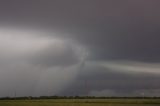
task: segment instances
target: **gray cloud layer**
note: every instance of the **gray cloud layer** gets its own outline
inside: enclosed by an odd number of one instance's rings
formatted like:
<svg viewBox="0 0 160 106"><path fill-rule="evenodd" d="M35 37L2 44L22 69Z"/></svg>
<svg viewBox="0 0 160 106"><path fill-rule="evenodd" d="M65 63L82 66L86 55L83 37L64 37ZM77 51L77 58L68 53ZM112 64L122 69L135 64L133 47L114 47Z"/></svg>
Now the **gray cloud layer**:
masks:
<svg viewBox="0 0 160 106"><path fill-rule="evenodd" d="M148 96L158 96L160 87L158 84L160 75L159 68L160 57L159 40L159 29L160 21L159 8L160 0L123 0L119 1L115 0L44 0L34 0L30 1L22 0L18 0L10 1L6 0L4 1L0 1L0 20L1 24L0 29L0 82L1 86L0 91L1 96L12 96L16 90L18 96L27 96L31 95L35 96L44 95L52 95L56 94L63 95L86 95L109 96L138 96L144 93Z"/></svg>

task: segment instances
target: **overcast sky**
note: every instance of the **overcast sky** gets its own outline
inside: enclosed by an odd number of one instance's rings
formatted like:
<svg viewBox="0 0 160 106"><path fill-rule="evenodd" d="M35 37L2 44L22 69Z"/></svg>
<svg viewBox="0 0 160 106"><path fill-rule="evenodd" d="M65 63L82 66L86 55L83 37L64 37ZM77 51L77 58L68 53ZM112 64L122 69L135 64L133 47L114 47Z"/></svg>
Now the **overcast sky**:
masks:
<svg viewBox="0 0 160 106"><path fill-rule="evenodd" d="M9 96L17 96L68 95L107 96L160 96L160 28L160 0L0 0L0 97Z"/></svg>

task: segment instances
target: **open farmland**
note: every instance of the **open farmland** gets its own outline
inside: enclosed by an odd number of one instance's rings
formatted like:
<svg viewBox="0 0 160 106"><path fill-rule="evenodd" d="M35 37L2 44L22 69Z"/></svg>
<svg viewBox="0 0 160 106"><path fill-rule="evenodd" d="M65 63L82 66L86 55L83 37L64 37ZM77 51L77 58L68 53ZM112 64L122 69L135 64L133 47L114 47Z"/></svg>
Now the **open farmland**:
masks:
<svg viewBox="0 0 160 106"><path fill-rule="evenodd" d="M45 100L1 100L0 102L0 106L159 106L160 104L160 99L47 99Z"/></svg>

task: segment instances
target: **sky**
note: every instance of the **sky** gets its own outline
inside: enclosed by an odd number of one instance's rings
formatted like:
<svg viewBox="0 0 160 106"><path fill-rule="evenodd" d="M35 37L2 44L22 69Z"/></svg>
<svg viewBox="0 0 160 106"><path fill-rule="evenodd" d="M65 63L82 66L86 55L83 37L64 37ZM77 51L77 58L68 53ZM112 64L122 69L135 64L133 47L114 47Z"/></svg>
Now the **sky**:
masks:
<svg viewBox="0 0 160 106"><path fill-rule="evenodd" d="M160 41L160 6L160 0L0 0L0 97L4 97L8 96L12 97L17 96L50 96L54 95L69 96L73 96L77 95L82 96L153 96L160 96Z"/></svg>

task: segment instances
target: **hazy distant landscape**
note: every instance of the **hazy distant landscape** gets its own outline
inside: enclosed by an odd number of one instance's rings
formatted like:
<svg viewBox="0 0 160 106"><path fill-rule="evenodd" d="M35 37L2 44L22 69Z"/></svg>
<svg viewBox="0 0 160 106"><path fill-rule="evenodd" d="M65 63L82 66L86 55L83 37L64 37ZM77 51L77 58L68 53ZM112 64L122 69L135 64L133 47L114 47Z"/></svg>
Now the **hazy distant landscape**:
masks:
<svg viewBox="0 0 160 106"><path fill-rule="evenodd" d="M159 106L160 104L160 99L47 99L49 100L45 99L47 100L1 100L0 102L0 106Z"/></svg>

